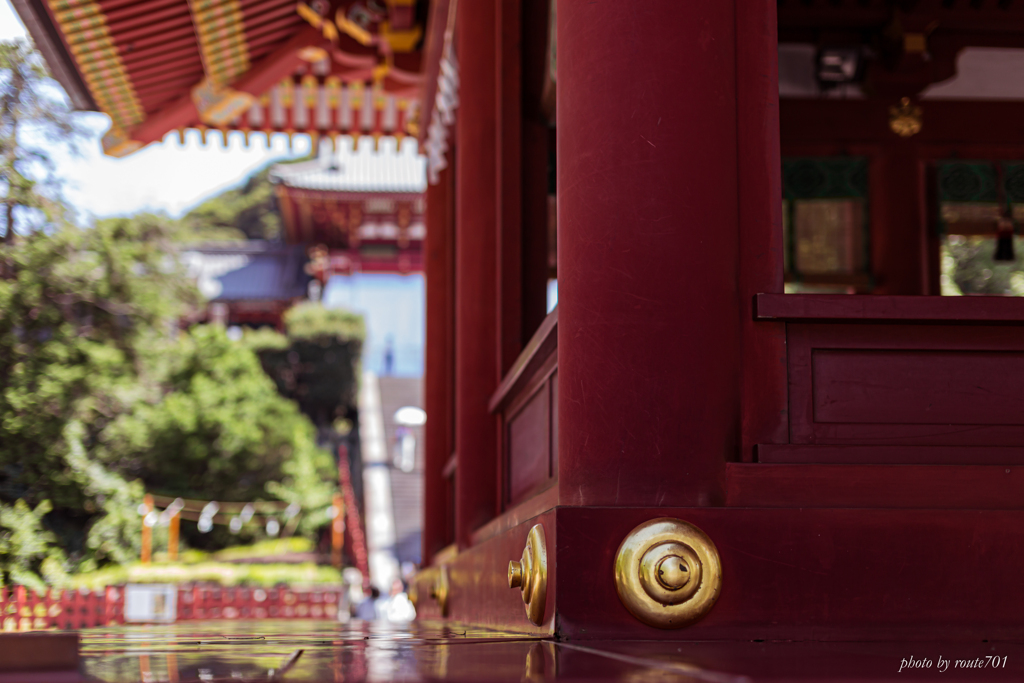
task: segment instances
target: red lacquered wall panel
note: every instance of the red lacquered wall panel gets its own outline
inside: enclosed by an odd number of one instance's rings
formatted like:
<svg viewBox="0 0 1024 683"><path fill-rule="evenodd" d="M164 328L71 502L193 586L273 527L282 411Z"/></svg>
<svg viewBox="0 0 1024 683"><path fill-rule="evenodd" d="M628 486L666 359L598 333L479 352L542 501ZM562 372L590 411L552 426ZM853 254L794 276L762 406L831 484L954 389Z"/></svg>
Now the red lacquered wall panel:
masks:
<svg viewBox="0 0 1024 683"><path fill-rule="evenodd" d="M891 324L789 323L787 327L790 398L790 435L792 444L821 444L967 446L1024 446L1024 407L1016 397L1018 379L1024 375L1024 336L1018 326L962 324Z"/></svg>
<svg viewBox="0 0 1024 683"><path fill-rule="evenodd" d="M726 639L833 640L1018 639L1024 637L1024 589L1020 588L1019 567L1024 560L1024 511L681 508L558 508L557 566L563 579L558 592L559 636L571 640L597 638L712 640ZM674 516L699 526L715 543L721 558L723 577L720 597L706 618L680 630L663 630L643 625L628 613L617 597L612 568L618 544L637 524L661 516Z"/></svg>
<svg viewBox="0 0 1024 683"><path fill-rule="evenodd" d="M727 505L737 507L850 507L897 508L996 509L1024 509L1024 468L1017 466L990 466L842 464L763 464L729 463L727 467Z"/></svg>
<svg viewBox="0 0 1024 683"><path fill-rule="evenodd" d="M1024 447L922 446L819 445L785 444L781 445L761 444L757 448L757 462L772 464L860 464L929 465L1024 465Z"/></svg>
<svg viewBox="0 0 1024 683"><path fill-rule="evenodd" d="M548 484L557 474L556 464L557 432L557 327L558 313L556 308L545 319L528 343L492 397L489 406L491 411L501 416L503 447L503 462L501 486L504 507L517 505Z"/></svg>
<svg viewBox="0 0 1024 683"><path fill-rule="evenodd" d="M815 423L935 424L1024 425L1024 404L1019 400L1021 380L1024 376L1024 352L856 350L820 349L812 352L813 402Z"/></svg>
<svg viewBox="0 0 1024 683"><path fill-rule="evenodd" d="M514 504L524 500L527 495L549 479L550 444L550 417L549 386L545 383L531 396L519 411L508 420L508 434L509 487L508 494L509 503Z"/></svg>

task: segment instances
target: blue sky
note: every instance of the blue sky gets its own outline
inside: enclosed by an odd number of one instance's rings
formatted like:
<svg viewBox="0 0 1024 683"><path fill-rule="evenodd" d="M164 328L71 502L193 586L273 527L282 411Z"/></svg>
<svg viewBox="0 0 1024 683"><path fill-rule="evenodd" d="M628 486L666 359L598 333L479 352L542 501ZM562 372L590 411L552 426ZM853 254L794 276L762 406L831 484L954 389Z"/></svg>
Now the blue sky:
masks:
<svg viewBox="0 0 1024 683"><path fill-rule="evenodd" d="M395 274L361 274L352 276L335 276L329 282L324 297L324 304L330 307L343 307L363 314L367 325L367 336L363 356L364 368L383 375L385 349L390 336L394 355L393 374L403 376L420 376L423 372L425 334L424 279L420 274L401 275Z"/></svg>

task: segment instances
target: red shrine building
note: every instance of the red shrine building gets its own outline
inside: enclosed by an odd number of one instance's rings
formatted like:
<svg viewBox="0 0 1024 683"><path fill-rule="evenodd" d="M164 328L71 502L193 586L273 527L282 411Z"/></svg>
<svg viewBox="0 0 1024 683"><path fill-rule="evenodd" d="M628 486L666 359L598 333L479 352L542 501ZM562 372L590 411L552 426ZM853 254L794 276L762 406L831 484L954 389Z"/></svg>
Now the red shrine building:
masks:
<svg viewBox="0 0 1024 683"><path fill-rule="evenodd" d="M426 263L427 313L425 558L434 558L419 582L420 614L584 642L619 639L683 641L1013 639L1023 634L1016 569L1022 511L1024 301L1012 297L941 297L953 247L974 240L992 278L1015 267L1013 242L1022 213L1024 4L983 0L703 0L638 2L432 1L424 65L423 143L428 160ZM544 284L557 276L558 307L545 316ZM547 266L554 222L555 272Z"/></svg>
<svg viewBox="0 0 1024 683"><path fill-rule="evenodd" d="M306 299L311 278L307 271L308 258L302 245L285 245L254 240L250 241L205 243L185 246L179 255L179 259L207 304L181 322L186 325L201 322L251 328L267 326L283 331L283 314L293 305Z"/></svg>
<svg viewBox="0 0 1024 683"><path fill-rule="evenodd" d="M325 154L309 161L274 166L270 176L285 228L286 243L312 245L310 270L324 285L332 275L349 275L355 273L409 273L422 271L424 230L424 160L408 145L398 149L389 141L379 143L383 149L371 155L368 148L352 154Z"/></svg>
<svg viewBox="0 0 1024 683"><path fill-rule="evenodd" d="M559 642L557 665L542 648L527 661L526 675L600 677L599 670L573 669L572 648L692 662L690 671L830 677L869 675L882 663L844 652L812 660L759 646L756 641L1003 642L1024 637L1019 567L1024 559L1024 300L1008 296L1020 285L1018 232L1024 201L1024 3L1004 0L455 0L309 3L232 2L222 16L202 3L98 0L15 1L74 103L112 115L107 151L120 154L181 128L312 135L416 135L427 162L424 233L416 233L418 203L412 192L385 203L371 187L341 194L334 182L343 169L312 162L276 172L290 236L323 245L316 272L422 264L427 283L423 569L412 584L420 620L474 625ZM363 230L354 216L377 213L382 220ZM555 279L559 305L548 313L549 282ZM886 650L896 673L903 645Z"/></svg>

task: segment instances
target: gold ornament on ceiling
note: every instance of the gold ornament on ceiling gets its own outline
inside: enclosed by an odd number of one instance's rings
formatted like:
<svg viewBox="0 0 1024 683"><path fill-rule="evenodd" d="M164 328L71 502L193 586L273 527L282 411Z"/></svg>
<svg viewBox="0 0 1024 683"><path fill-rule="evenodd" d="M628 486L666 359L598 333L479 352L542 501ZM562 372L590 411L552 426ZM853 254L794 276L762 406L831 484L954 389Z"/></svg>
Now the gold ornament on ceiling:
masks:
<svg viewBox="0 0 1024 683"><path fill-rule="evenodd" d="M912 103L909 97L902 97L899 106L893 106L889 108L889 125L891 130L901 137L908 138L918 134L922 128L922 111L920 107Z"/></svg>

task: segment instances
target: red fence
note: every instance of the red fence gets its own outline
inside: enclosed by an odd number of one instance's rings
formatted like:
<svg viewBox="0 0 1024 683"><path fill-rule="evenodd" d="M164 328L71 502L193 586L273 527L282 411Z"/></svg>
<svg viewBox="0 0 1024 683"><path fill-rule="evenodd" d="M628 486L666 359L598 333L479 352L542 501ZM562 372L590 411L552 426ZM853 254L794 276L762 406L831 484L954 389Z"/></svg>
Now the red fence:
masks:
<svg viewBox="0 0 1024 683"><path fill-rule="evenodd" d="M177 620L269 618L337 619L341 592L339 588L292 589L288 588L231 588L198 586L179 586L177 600Z"/></svg>
<svg viewBox="0 0 1024 683"><path fill-rule="evenodd" d="M100 625L123 623L123 590L114 586L100 591L50 589L40 594L21 585L10 588L0 587L0 628L5 632L50 629L77 629Z"/></svg>
<svg viewBox="0 0 1024 683"><path fill-rule="evenodd" d="M218 586L185 584L177 587L177 620L270 618L281 619L337 619L342 590L337 587L319 587L307 589L285 588L253 588L243 587L227 588ZM110 587L96 591L52 589L39 593L21 586L10 588L0 587L0 631L17 631L86 628L124 623L124 586Z"/></svg>

